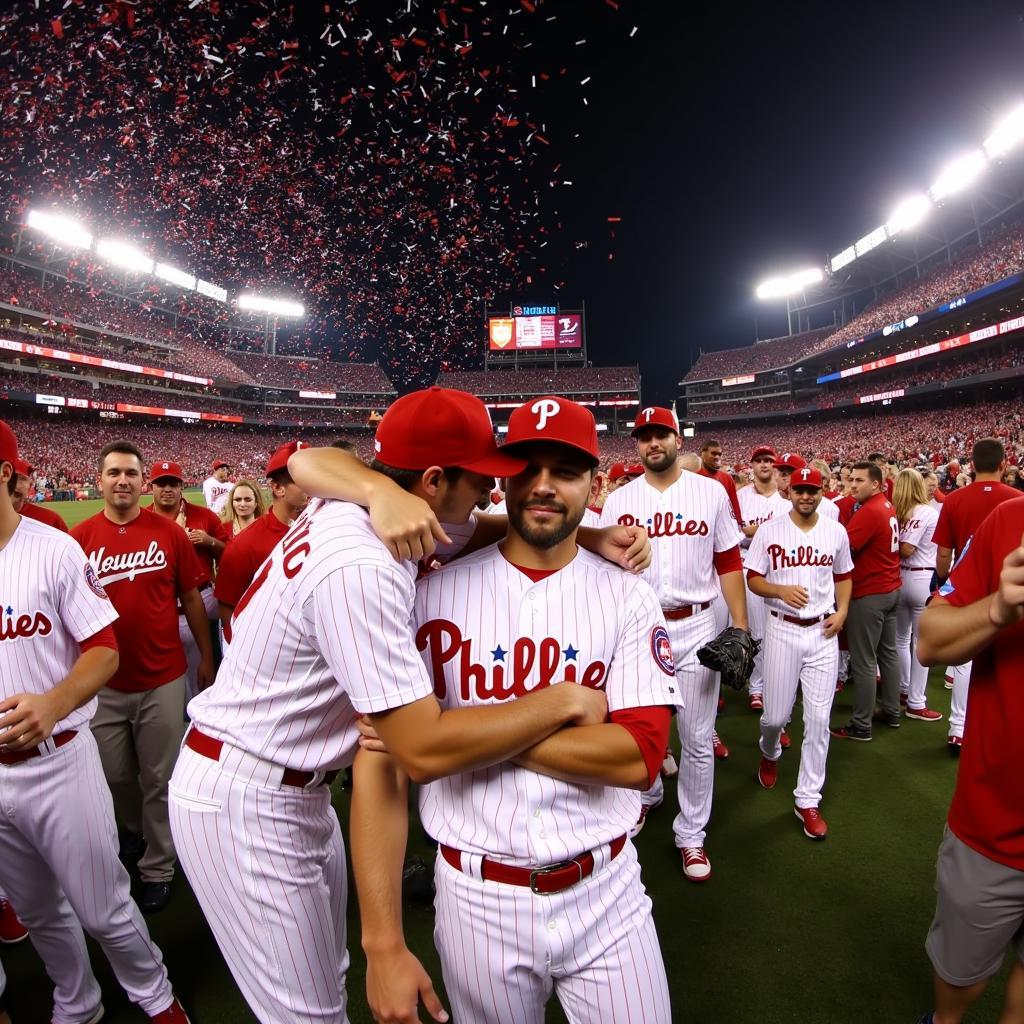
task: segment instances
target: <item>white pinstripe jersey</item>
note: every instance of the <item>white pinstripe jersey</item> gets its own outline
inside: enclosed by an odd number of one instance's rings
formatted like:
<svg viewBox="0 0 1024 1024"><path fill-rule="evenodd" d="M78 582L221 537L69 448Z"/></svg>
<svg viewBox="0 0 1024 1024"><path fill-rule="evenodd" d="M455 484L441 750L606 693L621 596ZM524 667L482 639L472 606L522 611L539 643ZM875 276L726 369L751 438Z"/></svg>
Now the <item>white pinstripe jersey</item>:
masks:
<svg viewBox="0 0 1024 1024"><path fill-rule="evenodd" d="M600 525L600 513L593 510L587 506L584 511L580 525L589 528L598 528Z"/></svg>
<svg viewBox="0 0 1024 1024"><path fill-rule="evenodd" d="M916 545L916 549L909 559L901 559L901 567L910 568L935 568L937 554L937 547L933 541L933 536L939 515L930 505L924 504L915 507L900 533L900 542Z"/></svg>
<svg viewBox="0 0 1024 1024"><path fill-rule="evenodd" d="M79 544L70 536L24 516L0 554L0 700L22 693L46 694L66 677L81 652L79 644L119 618ZM56 724L54 733L84 727L95 714L97 702L94 698Z"/></svg>
<svg viewBox="0 0 1024 1024"><path fill-rule="evenodd" d="M580 548L571 564L537 583L508 562L494 544L419 581L415 609L416 643L434 683L434 692L443 707L498 703L565 679L605 689L610 711L680 703L668 636L656 596L644 582ZM420 813L425 828L436 839L460 850L525 864L554 863L606 843L629 830L640 813L639 793L631 790L565 783L508 763L440 780L420 789Z"/></svg>
<svg viewBox="0 0 1024 1024"><path fill-rule="evenodd" d="M275 764L302 770L335 769L352 763L358 738L355 722L359 716L411 703L431 693L431 686L414 646L411 628L415 564L396 561L373 532L366 510L346 502L313 500L272 552L235 610L232 639L213 685L188 703L189 716L200 730Z"/></svg>
<svg viewBox="0 0 1024 1024"><path fill-rule="evenodd" d="M818 514L836 522L840 520L840 511L836 503L831 499L822 494L822 498L818 508Z"/></svg>
<svg viewBox="0 0 1024 1024"><path fill-rule="evenodd" d="M808 593L808 605L796 611L777 598L765 598L767 608L792 617L811 618L829 613L835 609L834 575L853 572L853 564L846 530L837 523L820 515L815 525L808 533L796 526L789 515L772 519L761 527L755 535L746 560L747 569L763 575L769 583L804 587Z"/></svg>
<svg viewBox="0 0 1024 1024"><path fill-rule="evenodd" d="M642 576L655 590L663 608L670 609L714 600L721 593L713 563L714 554L739 545L742 535L734 518L725 488L715 480L684 471L676 482L662 493L641 477L608 495L602 510L601 525L644 525L650 537L653 551L652 563Z"/></svg>
<svg viewBox="0 0 1024 1024"><path fill-rule="evenodd" d="M776 490L769 496L763 496L752 483L738 490L737 496L743 521L741 525L748 526L756 523L759 526L776 516L787 515L792 509L792 503ZM741 553L744 557L752 539L744 536L741 542Z"/></svg>

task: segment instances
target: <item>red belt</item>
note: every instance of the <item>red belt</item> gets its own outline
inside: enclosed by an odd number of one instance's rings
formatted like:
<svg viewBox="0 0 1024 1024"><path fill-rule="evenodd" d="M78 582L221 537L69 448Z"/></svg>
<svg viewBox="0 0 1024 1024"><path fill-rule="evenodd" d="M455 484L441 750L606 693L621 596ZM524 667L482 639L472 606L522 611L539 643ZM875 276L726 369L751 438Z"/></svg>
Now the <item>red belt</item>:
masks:
<svg viewBox="0 0 1024 1024"><path fill-rule="evenodd" d="M224 745L223 741L209 736L201 732L193 725L187 734L185 740L185 745L199 754L215 761L219 761L221 752ZM282 777L282 784L305 789L317 777L315 772L285 768ZM329 785L338 775L338 770L333 770L326 773L321 780L321 784Z"/></svg>
<svg viewBox="0 0 1024 1024"><path fill-rule="evenodd" d="M546 895L554 894L569 888L592 874L595 866L594 852L588 851L575 858L540 868L521 867L483 858L481 866L481 873L484 880L531 888L535 894ZM469 874L462 866L462 852L442 844L440 848L442 856L452 867ZM610 861L619 855L624 847L627 838L624 834L609 843Z"/></svg>
<svg viewBox="0 0 1024 1024"><path fill-rule="evenodd" d="M785 621L799 626L806 627L820 623L829 616L826 613L813 618L803 618L787 615L771 610L772 615Z"/></svg>
<svg viewBox="0 0 1024 1024"><path fill-rule="evenodd" d="M712 602L706 602L702 604L686 606L678 609L664 609L663 613L666 620L673 621L686 619L699 612L706 610L711 607Z"/></svg>
<svg viewBox="0 0 1024 1024"><path fill-rule="evenodd" d="M10 766L24 762L43 755L46 751L41 750L38 746L24 751L14 752L8 752L0 751L0 765ZM77 730L68 730L50 737L55 747L59 748L72 740L77 734Z"/></svg>

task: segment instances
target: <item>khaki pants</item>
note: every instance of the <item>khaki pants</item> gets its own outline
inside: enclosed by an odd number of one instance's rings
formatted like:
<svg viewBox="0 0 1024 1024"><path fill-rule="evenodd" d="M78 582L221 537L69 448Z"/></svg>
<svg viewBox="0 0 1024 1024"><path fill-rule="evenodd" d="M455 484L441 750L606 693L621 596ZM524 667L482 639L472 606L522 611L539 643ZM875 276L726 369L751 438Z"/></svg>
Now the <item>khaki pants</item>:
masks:
<svg viewBox="0 0 1024 1024"><path fill-rule="evenodd" d="M168 817L168 785L177 757L184 729L185 677L180 677L162 686L137 694L105 688L99 693L97 713L90 725L100 753L104 774L112 794L118 823L122 829L145 837L147 849L139 864L140 878L147 882L169 881L174 875L175 855Z"/></svg>

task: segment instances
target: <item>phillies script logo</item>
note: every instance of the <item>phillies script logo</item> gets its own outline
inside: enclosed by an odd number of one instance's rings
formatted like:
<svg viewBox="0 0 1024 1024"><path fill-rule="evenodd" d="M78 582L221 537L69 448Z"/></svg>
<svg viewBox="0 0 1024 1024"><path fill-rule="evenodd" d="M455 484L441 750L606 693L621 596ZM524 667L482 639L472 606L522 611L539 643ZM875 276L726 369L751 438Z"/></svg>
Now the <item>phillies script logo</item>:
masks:
<svg viewBox="0 0 1024 1024"><path fill-rule="evenodd" d="M681 514L666 513L656 512L645 524L649 537L696 536L707 536L709 532L709 527L706 521L684 520ZM637 519L629 514L623 514L618 520L619 525L630 526L639 525Z"/></svg>
<svg viewBox="0 0 1024 1024"><path fill-rule="evenodd" d="M808 566L832 566L834 562L834 556L820 551L808 545L799 546L789 550L778 544L769 544L766 551L771 561L771 568L776 570Z"/></svg>
<svg viewBox="0 0 1024 1024"><path fill-rule="evenodd" d="M52 624L48 617L41 611L19 615L15 617L14 609L9 606L4 610L4 616L0 621L0 642L12 641L35 636L46 636L52 632Z"/></svg>
<svg viewBox="0 0 1024 1024"><path fill-rule="evenodd" d="M89 554L88 558L99 578L100 583L104 586L125 579L132 581L139 575L159 571L167 567L167 558L157 541L153 540L146 549L106 556L105 546Z"/></svg>
<svg viewBox="0 0 1024 1024"><path fill-rule="evenodd" d="M464 702L514 699L564 680L597 689L603 685L607 672L607 665L599 660L593 661L580 672L576 662L580 652L571 645L563 648L558 640L549 637L537 640L527 637L517 637L510 650L504 650L499 643L490 653L493 662L490 668L472 660L471 639L464 639L459 626L447 620L430 620L420 628L416 636L417 649L422 651L428 648L436 698L443 701L447 691L444 670L449 663L456 662L459 685L458 698Z"/></svg>

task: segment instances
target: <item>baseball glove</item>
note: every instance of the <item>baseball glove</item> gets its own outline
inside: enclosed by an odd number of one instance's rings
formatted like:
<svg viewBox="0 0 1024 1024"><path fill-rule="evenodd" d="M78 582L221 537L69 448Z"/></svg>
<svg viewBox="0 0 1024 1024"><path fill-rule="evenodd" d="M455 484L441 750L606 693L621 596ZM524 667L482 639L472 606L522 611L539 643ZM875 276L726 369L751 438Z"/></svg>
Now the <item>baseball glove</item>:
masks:
<svg viewBox="0 0 1024 1024"><path fill-rule="evenodd" d="M754 638L748 630L728 626L715 638L697 651L697 657L702 665L720 673L722 683L736 690L741 690L747 683L753 670L755 657L761 646L761 641Z"/></svg>

